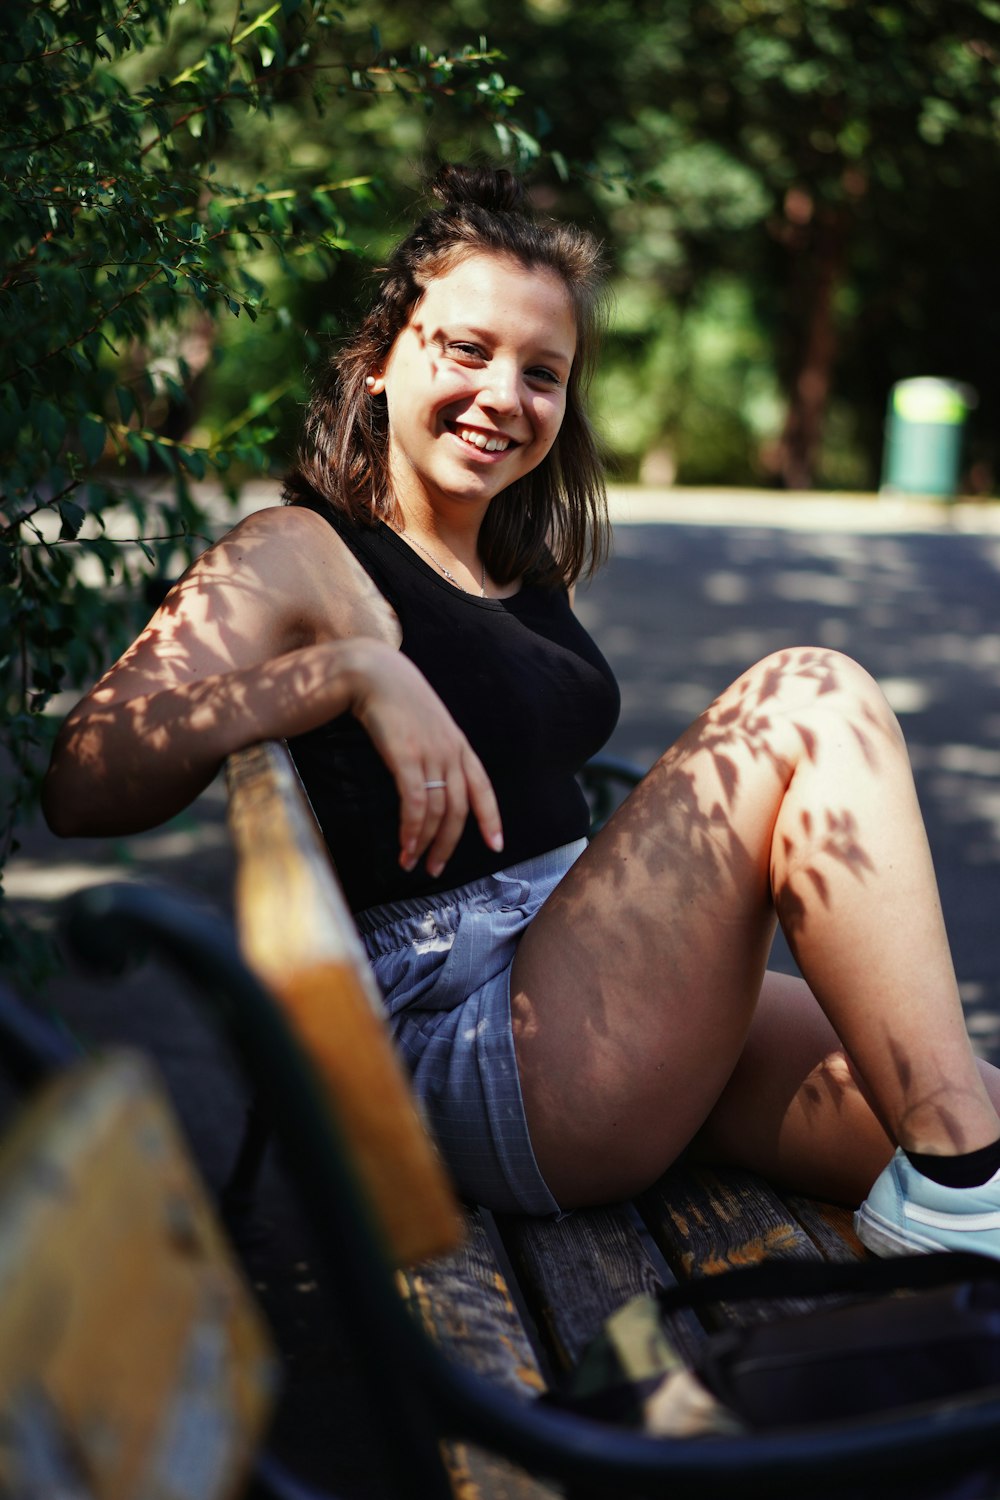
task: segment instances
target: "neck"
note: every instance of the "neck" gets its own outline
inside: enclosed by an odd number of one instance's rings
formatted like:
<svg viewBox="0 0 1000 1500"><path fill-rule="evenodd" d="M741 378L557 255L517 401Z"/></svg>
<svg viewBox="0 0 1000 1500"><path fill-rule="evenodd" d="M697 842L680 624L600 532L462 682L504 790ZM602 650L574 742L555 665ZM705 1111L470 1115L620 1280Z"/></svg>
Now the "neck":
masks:
<svg viewBox="0 0 1000 1500"><path fill-rule="evenodd" d="M488 508L488 503L454 501L445 496L432 501L421 492L414 495L399 492L398 487L395 494L396 526L420 537L450 549L459 557L475 555L480 531Z"/></svg>
<svg viewBox="0 0 1000 1500"><path fill-rule="evenodd" d="M440 532L428 531L422 536L415 526L406 523L397 528L400 535L440 572L447 581L468 593L475 593L483 597L487 597L487 580L485 563L479 559L474 538L471 557L467 541L461 551Z"/></svg>

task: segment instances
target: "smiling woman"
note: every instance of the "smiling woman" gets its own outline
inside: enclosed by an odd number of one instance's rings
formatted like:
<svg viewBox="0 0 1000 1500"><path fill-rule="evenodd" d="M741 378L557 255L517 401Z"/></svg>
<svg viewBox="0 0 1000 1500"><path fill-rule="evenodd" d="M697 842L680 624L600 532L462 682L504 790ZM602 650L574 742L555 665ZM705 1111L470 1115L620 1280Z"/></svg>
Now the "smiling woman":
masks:
<svg viewBox="0 0 1000 1500"><path fill-rule="evenodd" d="M119 832L161 821L193 798L231 751L264 738L288 739L366 942L402 1054L460 1188L489 1207L538 1213L625 1196L652 1181L685 1149L761 1171L808 1192L858 1202L861 1236L879 1252L958 1245L1000 1256L1000 1080L971 1054L902 734L883 695L861 667L834 652L797 647L766 657L707 708L588 845L588 809L574 776L613 729L619 698L609 667L570 609L569 587L601 558L608 540L603 481L584 402L601 310L600 249L582 230L533 218L509 173L452 167L438 175L435 208L395 250L368 316L319 379L283 505L252 515L195 564L132 647L70 715L55 750L45 790L46 815L60 833ZM781 920L806 982L765 973L775 921Z"/></svg>

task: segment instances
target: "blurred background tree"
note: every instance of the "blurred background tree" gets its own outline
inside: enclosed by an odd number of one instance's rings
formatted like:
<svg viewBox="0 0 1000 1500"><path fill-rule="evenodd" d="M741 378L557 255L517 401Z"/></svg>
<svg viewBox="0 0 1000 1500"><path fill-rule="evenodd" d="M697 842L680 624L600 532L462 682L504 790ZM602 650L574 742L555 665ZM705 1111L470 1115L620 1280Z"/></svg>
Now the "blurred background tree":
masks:
<svg viewBox="0 0 1000 1500"><path fill-rule="evenodd" d="M625 475L671 473L688 482L750 482L868 488L877 482L886 394L894 380L920 373L968 381L981 395L973 484L990 489L997 456L998 362L995 269L1000 261L1000 222L992 192L1000 159L1000 7L992 0L922 0L868 5L842 0L593 0L515 0L490 18L490 40L504 51L519 85L552 122L547 141L570 164L571 181L551 183L558 210L597 221L608 237L617 270L618 316L601 399L611 445ZM486 20L488 0L452 0L422 16L440 46Z"/></svg>

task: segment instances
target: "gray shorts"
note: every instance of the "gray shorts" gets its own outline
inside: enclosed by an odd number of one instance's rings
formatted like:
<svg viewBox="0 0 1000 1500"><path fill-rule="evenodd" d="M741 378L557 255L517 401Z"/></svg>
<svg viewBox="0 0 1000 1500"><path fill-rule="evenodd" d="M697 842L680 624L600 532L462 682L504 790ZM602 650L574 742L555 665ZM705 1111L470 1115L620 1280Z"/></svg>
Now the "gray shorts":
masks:
<svg viewBox="0 0 1000 1500"><path fill-rule="evenodd" d="M538 1215L557 1214L560 1209L540 1173L530 1143L517 1070L510 1014L510 972L520 937L555 886L587 845L582 839L449 892L387 904L358 914L357 922L383 994L393 1030L431 1130L463 1196L493 1209Z"/></svg>

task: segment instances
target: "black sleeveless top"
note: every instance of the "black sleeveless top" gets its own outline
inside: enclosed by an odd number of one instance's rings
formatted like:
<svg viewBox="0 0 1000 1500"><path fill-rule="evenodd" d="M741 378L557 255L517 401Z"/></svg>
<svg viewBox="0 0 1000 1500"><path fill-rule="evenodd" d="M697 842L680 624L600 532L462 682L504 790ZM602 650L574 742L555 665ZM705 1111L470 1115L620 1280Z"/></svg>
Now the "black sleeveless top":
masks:
<svg viewBox="0 0 1000 1500"><path fill-rule="evenodd" d="M386 524L358 525L318 500L305 503L334 527L394 610L402 630L401 649L432 685L482 761L498 798L506 846L499 854L487 847L472 815L440 879L429 879L422 860L411 874L399 868L398 795L391 775L359 722L347 713L288 742L353 910L453 888L586 835L590 816L574 773L602 746L617 722L620 695L610 668L571 610L566 590L525 587L505 600L478 598L447 582Z"/></svg>

